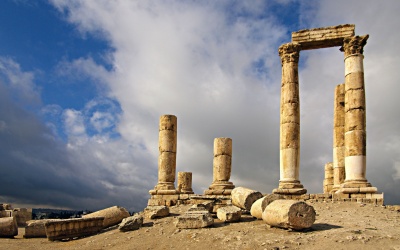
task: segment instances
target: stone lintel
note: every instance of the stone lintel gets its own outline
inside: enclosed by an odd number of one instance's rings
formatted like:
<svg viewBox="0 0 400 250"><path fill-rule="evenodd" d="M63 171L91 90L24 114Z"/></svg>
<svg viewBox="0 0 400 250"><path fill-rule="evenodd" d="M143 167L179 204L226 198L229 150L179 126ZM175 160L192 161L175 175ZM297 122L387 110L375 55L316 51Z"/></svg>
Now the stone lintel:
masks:
<svg viewBox="0 0 400 250"><path fill-rule="evenodd" d="M342 46L344 38L354 36L355 34L355 24L342 24L344 25L333 26L311 29L306 29L295 32L292 32L292 41L301 44L301 50L305 50L325 48L338 46Z"/></svg>

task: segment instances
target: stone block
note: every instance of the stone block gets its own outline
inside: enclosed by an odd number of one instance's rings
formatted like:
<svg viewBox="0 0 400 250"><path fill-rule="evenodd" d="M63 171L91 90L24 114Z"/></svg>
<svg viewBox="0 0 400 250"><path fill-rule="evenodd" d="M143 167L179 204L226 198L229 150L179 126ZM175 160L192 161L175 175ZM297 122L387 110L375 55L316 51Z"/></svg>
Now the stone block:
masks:
<svg viewBox="0 0 400 250"><path fill-rule="evenodd" d="M364 72L360 71L358 72L352 72L351 74L347 74L345 77L346 80L345 87L346 90L354 90L364 88Z"/></svg>
<svg viewBox="0 0 400 250"><path fill-rule="evenodd" d="M46 219L42 220L31 220L26 222L25 231L24 238L36 238L41 237L45 238L46 237L45 224L46 222L53 221L58 221L61 219Z"/></svg>
<svg viewBox="0 0 400 250"><path fill-rule="evenodd" d="M353 156L366 155L366 146L365 148L366 142L366 132L363 130L356 130L354 131L350 131L345 133L345 153L346 157L349 156Z"/></svg>
<svg viewBox="0 0 400 250"><path fill-rule="evenodd" d="M347 90L345 94L345 113L350 112L355 109L361 109L365 110L365 94L364 89L357 89L353 90ZM346 124L347 122L347 115L346 117Z"/></svg>
<svg viewBox="0 0 400 250"><path fill-rule="evenodd" d="M0 218L0 237L3 237L12 238L17 235L18 235L18 227L17 222L15 217L2 217L4 218Z"/></svg>
<svg viewBox="0 0 400 250"><path fill-rule="evenodd" d="M165 217L169 215L169 207L167 206L149 206L144 209L144 214L146 218L152 219Z"/></svg>
<svg viewBox="0 0 400 250"><path fill-rule="evenodd" d="M384 199L384 193L379 193L381 194L374 193L376 194L371 194L371 198L376 199Z"/></svg>
<svg viewBox="0 0 400 250"><path fill-rule="evenodd" d="M219 138L215 138L214 141L214 157L221 155L233 156L232 155L232 139L230 138L226 138L223 137Z"/></svg>
<svg viewBox="0 0 400 250"><path fill-rule="evenodd" d="M210 213L205 211L203 212L199 211L201 212L194 212L186 213L176 218L175 225L177 228L184 229L194 229L208 227L212 225L213 225L214 221Z"/></svg>
<svg viewBox="0 0 400 250"><path fill-rule="evenodd" d="M99 233L102 230L103 226L104 217L91 217L89 218L85 218L69 219L54 221L47 221L45 224L46 235L48 240L51 241L60 240L71 239L79 237L83 237Z"/></svg>
<svg viewBox="0 0 400 250"><path fill-rule="evenodd" d="M351 196L349 197L353 198L357 198L358 200L358 198L365 199L366 197L366 195L361 193L354 193L349 195Z"/></svg>
<svg viewBox="0 0 400 250"><path fill-rule="evenodd" d="M241 216L241 209L235 206L224 206L226 207L222 207L217 210L217 215L218 219L224 222L235 222L240 220Z"/></svg>
<svg viewBox="0 0 400 250"><path fill-rule="evenodd" d="M169 130L163 130L159 131L159 152L171 152L176 153L177 143L177 131Z"/></svg>
<svg viewBox="0 0 400 250"><path fill-rule="evenodd" d="M14 216L16 217L17 223L19 227L23 227L26 226L26 222L30 220L32 220L32 209L22 208L15 208L13 212Z"/></svg>
<svg viewBox="0 0 400 250"><path fill-rule="evenodd" d="M131 216L123 219L119 226L119 230L123 232L136 230L140 228L143 224L143 216L138 214L133 215L135 216Z"/></svg>
<svg viewBox="0 0 400 250"><path fill-rule="evenodd" d="M167 114L168 115L163 115L160 117L159 124L159 131L164 130L170 130L177 131L177 118L175 115L171 115Z"/></svg>
<svg viewBox="0 0 400 250"><path fill-rule="evenodd" d="M372 194L377 192L377 188L375 187L360 187L360 193L370 193Z"/></svg>
<svg viewBox="0 0 400 250"><path fill-rule="evenodd" d="M130 216L130 214L125 208L118 206L115 206L104 209L85 215L81 217L85 219L90 218L102 217L104 218L103 223L104 223L103 227L105 228L119 224L123 219Z"/></svg>

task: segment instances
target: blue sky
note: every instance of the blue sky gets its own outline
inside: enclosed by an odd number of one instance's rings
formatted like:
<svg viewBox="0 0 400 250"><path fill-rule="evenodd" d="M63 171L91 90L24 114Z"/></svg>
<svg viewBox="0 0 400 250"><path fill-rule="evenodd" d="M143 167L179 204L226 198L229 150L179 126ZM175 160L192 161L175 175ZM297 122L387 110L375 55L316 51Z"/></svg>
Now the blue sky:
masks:
<svg viewBox="0 0 400 250"><path fill-rule="evenodd" d="M283 43L290 42L291 31L349 23L355 24L357 35L370 34L364 55L367 101L367 179L384 194L388 203L400 203L400 195L393 191L400 186L400 119L396 112L399 74L396 66L399 58L396 29L400 4L395 1L365 1L363 5L356 1L312 1L290 0L252 1L86 1L42 0L37 1L7 0L0 2L0 159L1 182L7 187L0 190L0 201L22 206L97 209L118 204L132 210L141 210L146 204L148 192L157 182L158 135L157 131L159 115L171 113L178 117L178 148L177 171L193 171L193 188L201 194L212 182L212 142L215 137L229 137L233 139L233 153L232 180L236 186L245 186L268 193L277 187L279 178L279 104L281 68L277 49ZM333 93L335 86L343 81L343 54L336 48L302 52L300 62L301 119L301 156L300 179L310 193L322 192L324 164L332 160Z"/></svg>

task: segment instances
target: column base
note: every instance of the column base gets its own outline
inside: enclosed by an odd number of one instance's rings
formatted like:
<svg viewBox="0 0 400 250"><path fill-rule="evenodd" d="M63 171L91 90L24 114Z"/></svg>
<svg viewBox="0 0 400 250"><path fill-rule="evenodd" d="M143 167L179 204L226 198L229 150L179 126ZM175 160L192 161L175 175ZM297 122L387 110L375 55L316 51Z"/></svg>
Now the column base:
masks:
<svg viewBox="0 0 400 250"><path fill-rule="evenodd" d="M275 188L277 189L273 189L272 193L276 194L289 195L299 195L306 194L307 192L307 190L303 188Z"/></svg>
<svg viewBox="0 0 400 250"><path fill-rule="evenodd" d="M159 182L154 188L154 189L149 191L150 194L152 195L159 194L170 195L174 194L178 194L181 193L177 190L176 190L173 182Z"/></svg>
<svg viewBox="0 0 400 250"><path fill-rule="evenodd" d="M338 193L351 194L364 193L375 193L377 192L377 188L372 186L370 183L365 180L348 180L350 181L346 181L342 184L341 185L338 191L335 192Z"/></svg>
<svg viewBox="0 0 400 250"><path fill-rule="evenodd" d="M178 192L181 194L194 194L193 190L191 189L182 189Z"/></svg>
<svg viewBox="0 0 400 250"><path fill-rule="evenodd" d="M207 195L230 195L232 190L235 188L235 184L234 186L233 183L228 181L214 181L209 187L209 189L204 191L204 194Z"/></svg>

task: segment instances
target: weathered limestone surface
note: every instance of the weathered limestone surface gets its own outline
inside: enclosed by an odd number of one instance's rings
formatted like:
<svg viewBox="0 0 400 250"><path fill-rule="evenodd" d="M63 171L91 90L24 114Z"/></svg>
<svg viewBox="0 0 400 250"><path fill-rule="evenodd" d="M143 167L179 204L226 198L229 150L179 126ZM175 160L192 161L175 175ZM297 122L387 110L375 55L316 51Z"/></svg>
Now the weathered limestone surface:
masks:
<svg viewBox="0 0 400 250"><path fill-rule="evenodd" d="M118 206L115 206L101 210L82 216L82 218L88 218L103 217L104 219L104 223L103 228L105 228L119 224L123 219L130 216L129 212L124 208Z"/></svg>
<svg viewBox="0 0 400 250"><path fill-rule="evenodd" d="M314 223L316 214L314 208L304 202L292 200L275 200L267 206L263 213L262 218L266 223L270 225L275 227L286 228L290 228L295 230L299 230L311 227Z"/></svg>
<svg viewBox="0 0 400 250"><path fill-rule="evenodd" d="M272 202L276 200L281 199L280 195L276 194L267 194L267 195L255 201L251 207L250 212L250 214L254 217L258 219L262 219L262 214L266 207Z"/></svg>
<svg viewBox="0 0 400 250"><path fill-rule="evenodd" d="M0 218L0 237L13 237L17 235L18 235L18 226L15 217L3 217L5 218Z"/></svg>
<svg viewBox="0 0 400 250"><path fill-rule="evenodd" d="M217 218L222 221L225 222L236 222L240 220L241 216L241 209L235 206L224 206L226 207L222 207L217 210Z"/></svg>
<svg viewBox="0 0 400 250"><path fill-rule="evenodd" d="M242 187L237 187L232 190L231 196L232 202L233 205L246 210L250 211L251 207L255 201L259 199L264 196L260 193L260 192L246 188Z"/></svg>
<svg viewBox="0 0 400 250"><path fill-rule="evenodd" d="M31 220L26 222L25 231L24 238L36 238L41 237L45 238L46 237L45 224L46 222L53 221L58 221L61 219L45 219L41 220Z"/></svg>
<svg viewBox="0 0 400 250"><path fill-rule="evenodd" d="M131 216L123 219L119 226L119 230L123 232L136 230L140 228L143 224L143 216L138 214L133 215L135 216Z"/></svg>
<svg viewBox="0 0 400 250"><path fill-rule="evenodd" d="M177 117L173 115L163 115L160 117L159 128L159 148L158 171L158 182L154 189L149 191L150 194L155 195L157 194L162 195L171 195L179 193L175 189L176 165L176 160L177 138Z"/></svg>
<svg viewBox="0 0 400 250"><path fill-rule="evenodd" d="M325 165L324 171L325 169L325 178L323 182L323 193L330 193L333 187L334 181L334 174L333 163L331 162L327 163Z"/></svg>
<svg viewBox="0 0 400 250"><path fill-rule="evenodd" d="M166 206L149 206L144 209L144 214L146 218L153 219L158 218L165 217L169 215L169 208Z"/></svg>
<svg viewBox="0 0 400 250"><path fill-rule="evenodd" d="M353 36L345 38L341 49L344 53L345 59L345 172L346 178L343 184L341 184L340 192L347 193L356 192L360 192L361 188L371 187L371 184L366 181L366 141L365 96L364 87L363 50L369 36ZM362 190L370 192L373 190Z"/></svg>
<svg viewBox="0 0 400 250"><path fill-rule="evenodd" d="M214 138L214 147L213 170L213 182L210 186L209 189L204 191L204 194L209 195L229 195L234 187L233 183L229 181L231 175L232 155L232 138Z"/></svg>
<svg viewBox="0 0 400 250"><path fill-rule="evenodd" d="M338 46L342 46L344 38L354 36L355 32L355 24L346 24L344 25L333 26L320 28L301 30L297 32L292 32L292 42L296 42L301 44L301 49L304 50L324 48Z"/></svg>
<svg viewBox="0 0 400 250"><path fill-rule="evenodd" d="M279 187L273 190L273 193L281 194L294 193L304 194L306 192L299 180L300 139L300 112L298 74L298 64L301 46L299 43L288 43L280 46L278 51L281 58L282 70L281 92L280 115L280 176Z"/></svg>
<svg viewBox="0 0 400 250"><path fill-rule="evenodd" d="M92 217L90 218L85 218L69 219L54 221L49 221L45 223L46 235L49 241L61 240L66 239L72 239L78 237L82 237L92 235L97 233L101 231L103 227L103 223L104 217Z"/></svg>
<svg viewBox="0 0 400 250"><path fill-rule="evenodd" d="M338 190L345 179L345 145L344 141L345 123L345 84L340 84L335 87L334 102L334 117L333 124L334 122L333 137L333 157L334 179L334 185L331 191L334 192Z"/></svg>
<svg viewBox="0 0 400 250"><path fill-rule="evenodd" d="M20 227L26 226L26 222L30 220L32 220L32 209L22 208L16 208L13 210L13 214L16 218L18 226L22 226Z"/></svg>
<svg viewBox="0 0 400 250"><path fill-rule="evenodd" d="M211 214L209 212L205 211L190 211L192 212L187 212L184 214L176 218L175 225L177 228L184 229L191 229L202 228L207 227L213 225L214 221Z"/></svg>
<svg viewBox="0 0 400 250"><path fill-rule="evenodd" d="M192 187L192 173L190 172L178 172L178 191L179 193L188 194L192 194L194 193Z"/></svg>

